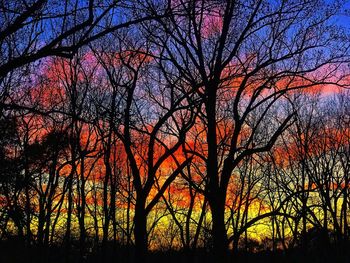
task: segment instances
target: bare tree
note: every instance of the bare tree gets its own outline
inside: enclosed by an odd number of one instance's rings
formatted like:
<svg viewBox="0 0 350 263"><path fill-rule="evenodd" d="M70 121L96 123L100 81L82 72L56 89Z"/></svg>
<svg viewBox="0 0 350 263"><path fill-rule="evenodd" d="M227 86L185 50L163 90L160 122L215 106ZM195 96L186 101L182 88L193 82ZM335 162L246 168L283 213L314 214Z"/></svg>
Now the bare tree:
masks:
<svg viewBox="0 0 350 263"><path fill-rule="evenodd" d="M5 77L9 72L45 57L52 56L58 56L70 58L77 52L79 48L91 42L116 30L154 18L146 14L142 17L139 16L133 17L133 13L128 11L132 6L136 12L139 7L136 1L104 1L103 3L93 0L83 2L74 0L59 2L43 0L31 0L29 1L5 1L0 4L0 15L1 23L0 36L1 56L2 62L0 66L1 78ZM123 18L118 21L112 17L115 12L123 13Z"/></svg>
<svg viewBox="0 0 350 263"><path fill-rule="evenodd" d="M110 53L114 57L116 53L120 61L109 60L115 63L104 65L106 70L110 83L122 96L122 129L116 127L115 132L123 143L133 177L133 183L136 193L135 213L134 218L135 227L134 232L137 258L143 258L146 253L148 244L147 237L147 217L170 184L182 170L191 159L190 158L181 163L174 159L174 154L184 142L187 132L193 124L195 115L190 109L194 107L191 97L191 93L185 91L182 87L172 83L167 83L162 75L153 71L152 56L149 50L143 48L137 40L126 37L121 40L119 50ZM151 191L164 164L172 158L177 165L164 181L153 198L149 200ZM156 76L155 80L148 78L152 73ZM123 71L121 78L119 74L118 66ZM140 89L142 85L144 89Z"/></svg>
<svg viewBox="0 0 350 263"><path fill-rule="evenodd" d="M263 139L258 138L258 131L263 129L264 121L271 111L273 105L290 90L311 87L319 83L334 82L334 71L345 58L343 53L347 51L347 45L338 41L342 38L335 29L327 26L327 22L337 11L337 6L327 6L318 1L299 2L289 1L274 4L263 1L252 1L248 6L242 1L197 1L175 2L169 1L169 17L162 19L156 19L157 24L152 22L147 26L148 32L160 49L159 55L164 65L172 65L189 85L202 97L204 105L201 111L201 119L206 128L207 153L205 159L207 174L207 197L211 209L213 222L212 229L215 257L225 260L227 253L228 241L225 226L225 206L228 186L233 171L244 158L253 154L270 150L277 138L290 124L293 115L287 115L269 124L270 136ZM221 140L219 123L222 119L231 121L231 127ZM249 119L254 116L257 121L251 126ZM319 7L315 13L314 5ZM318 72L323 71L322 77Z"/></svg>

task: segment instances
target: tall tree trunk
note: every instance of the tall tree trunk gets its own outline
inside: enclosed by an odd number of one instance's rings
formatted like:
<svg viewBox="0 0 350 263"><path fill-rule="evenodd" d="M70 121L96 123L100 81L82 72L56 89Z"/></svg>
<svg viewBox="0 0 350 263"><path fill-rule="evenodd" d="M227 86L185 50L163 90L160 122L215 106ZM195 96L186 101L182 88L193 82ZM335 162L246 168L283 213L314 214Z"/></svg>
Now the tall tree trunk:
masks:
<svg viewBox="0 0 350 263"><path fill-rule="evenodd" d="M117 230L116 211L116 189L117 187L116 182L116 178L114 177L112 178L111 179L111 185L110 200L111 200L110 204L110 208L111 212L110 213L110 217L112 221L113 231L113 243L114 249L116 249L117 241Z"/></svg>
<svg viewBox="0 0 350 263"><path fill-rule="evenodd" d="M212 215L212 226L213 248L213 252L214 260L218 262L226 262L227 260L228 244L227 233L226 233L224 216L225 212L225 201L226 197L224 193L220 188L220 181L218 172L217 149L216 113L216 92L218 84L214 83L206 87L207 97L206 105L207 125L207 141L208 145L207 172L209 179L208 187L209 195L208 199Z"/></svg>
<svg viewBox="0 0 350 263"><path fill-rule="evenodd" d="M28 246L29 248L31 241L31 226L30 228L31 222L31 207L30 198L29 179L29 172L27 168L25 170L26 185L25 190L25 197L26 199L25 204L26 222L26 246Z"/></svg>
<svg viewBox="0 0 350 263"><path fill-rule="evenodd" d="M209 203L211 209L212 219L212 225L213 247L213 254L215 262L227 262L228 258L228 241L227 234L225 226L225 204L222 200L223 198L219 196L218 198L210 198Z"/></svg>
<svg viewBox="0 0 350 263"><path fill-rule="evenodd" d="M108 239L109 226L110 222L110 208L108 200L109 198L108 199L109 194L108 194L110 190L108 186L109 185L109 181L111 174L111 170L109 163L109 159L106 163L106 172L103 184L103 210L104 218L103 231L103 235L102 244L103 248L106 248L107 243Z"/></svg>
<svg viewBox="0 0 350 263"><path fill-rule="evenodd" d="M80 238L79 243L80 241L80 249L81 259L82 259L85 253L86 232L85 223L86 196L85 191L85 186L86 182L85 175L85 161L84 157L81 158L80 171L81 175L80 176L80 196L81 202L79 206L80 206L79 220Z"/></svg>
<svg viewBox="0 0 350 263"><path fill-rule="evenodd" d="M66 228L64 241L65 243L67 255L68 258L70 249L71 233L71 226L73 206L73 188L72 190L73 184L73 173L72 171L70 175L69 175L67 187L68 189L68 194L67 192L68 198L67 200L68 204L67 211Z"/></svg>
<svg viewBox="0 0 350 263"><path fill-rule="evenodd" d="M135 227L134 231L135 245L135 253L136 259L135 257L136 262L141 262L146 259L147 253L148 240L147 239L147 214L145 208L145 200L143 196L144 195L138 193L136 202L135 211L134 221Z"/></svg>

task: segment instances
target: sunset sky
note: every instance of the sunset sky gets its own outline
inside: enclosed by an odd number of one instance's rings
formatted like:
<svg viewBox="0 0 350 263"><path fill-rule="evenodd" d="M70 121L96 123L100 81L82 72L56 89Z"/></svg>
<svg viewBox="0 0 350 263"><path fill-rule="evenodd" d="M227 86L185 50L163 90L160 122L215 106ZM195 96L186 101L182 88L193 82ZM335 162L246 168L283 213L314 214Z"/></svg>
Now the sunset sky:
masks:
<svg viewBox="0 0 350 263"><path fill-rule="evenodd" d="M0 4L0 244L18 250L19 262L54 262L53 254L58 253L57 262L91 262L100 257L103 263L120 256L125 263L143 262L170 253L176 262L201 260L222 263L246 261L240 255L263 257L270 254L282 258L291 251L297 261L312 256L329 259L325 254L346 255L350 240L350 93L350 1L312 0L308 1L280 0L219 1L175 0L105 0L27 1L15 0ZM0 261L17 263L10 249L0 254ZM318 255L315 250L325 251Z"/></svg>

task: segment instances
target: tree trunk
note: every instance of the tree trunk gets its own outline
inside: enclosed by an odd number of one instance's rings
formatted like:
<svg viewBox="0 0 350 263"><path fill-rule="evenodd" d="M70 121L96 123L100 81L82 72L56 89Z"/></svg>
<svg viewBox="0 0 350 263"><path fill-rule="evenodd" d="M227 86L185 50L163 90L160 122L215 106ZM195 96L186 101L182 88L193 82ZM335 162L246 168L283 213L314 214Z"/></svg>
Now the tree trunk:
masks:
<svg viewBox="0 0 350 263"><path fill-rule="evenodd" d="M208 145L207 172L209 179L208 187L209 193L209 197L208 199L212 215L212 227L213 249L213 254L215 262L227 262L228 242L224 219L225 211L225 201L226 197L225 192L221 191L218 171L217 150L217 142L216 119L216 91L219 83L213 83L206 88L207 96L206 106L207 122L207 141Z"/></svg>
<svg viewBox="0 0 350 263"><path fill-rule="evenodd" d="M135 211L134 221L135 227L134 231L135 245L135 257L136 255L135 261L137 262L141 262L146 259L147 253L147 247L148 243L147 238L147 215L145 209L145 201L143 197L138 197L136 202Z"/></svg>
<svg viewBox="0 0 350 263"><path fill-rule="evenodd" d="M210 206L212 215L212 224L213 246L213 254L215 262L223 262L223 263L228 261L228 241L227 234L225 226L225 221L224 217L225 213L224 211L225 203L221 199L223 198L214 198L214 200L209 201Z"/></svg>
<svg viewBox="0 0 350 263"><path fill-rule="evenodd" d="M85 222L86 198L85 188L86 180L84 176L85 176L85 162L84 157L81 158L80 171L81 175L80 196L81 202L79 206L80 207L79 220L80 238L79 243L80 241L80 253L81 261L85 254L86 232Z"/></svg>

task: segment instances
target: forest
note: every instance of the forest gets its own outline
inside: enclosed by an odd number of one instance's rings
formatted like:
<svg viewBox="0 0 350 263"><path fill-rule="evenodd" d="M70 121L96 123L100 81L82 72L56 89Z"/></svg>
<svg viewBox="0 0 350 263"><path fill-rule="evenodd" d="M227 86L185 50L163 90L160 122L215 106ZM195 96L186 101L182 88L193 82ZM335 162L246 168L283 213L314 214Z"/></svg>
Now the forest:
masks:
<svg viewBox="0 0 350 263"><path fill-rule="evenodd" d="M214 262L348 262L350 254L350 1L332 0L0 0L0 262L66 263L119 262L123 263L152 262L185 263Z"/></svg>

